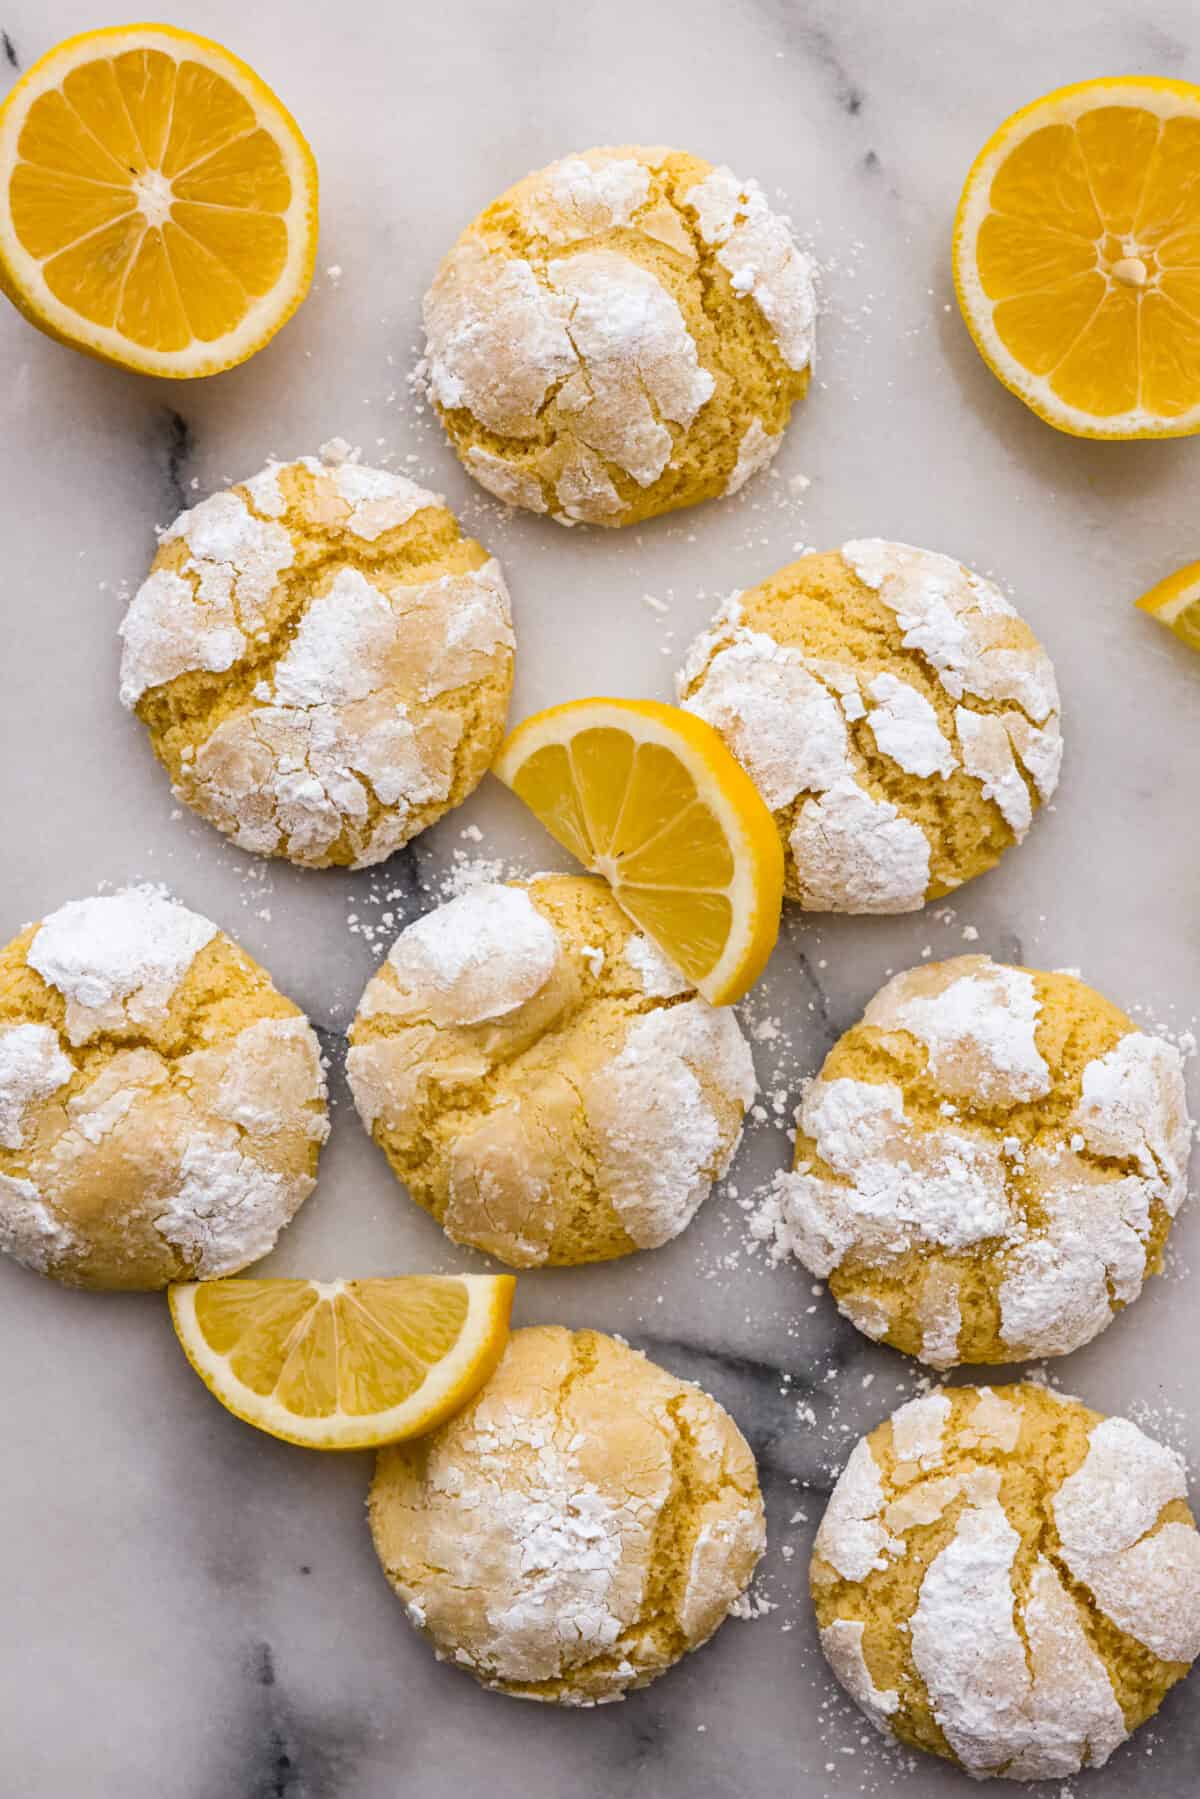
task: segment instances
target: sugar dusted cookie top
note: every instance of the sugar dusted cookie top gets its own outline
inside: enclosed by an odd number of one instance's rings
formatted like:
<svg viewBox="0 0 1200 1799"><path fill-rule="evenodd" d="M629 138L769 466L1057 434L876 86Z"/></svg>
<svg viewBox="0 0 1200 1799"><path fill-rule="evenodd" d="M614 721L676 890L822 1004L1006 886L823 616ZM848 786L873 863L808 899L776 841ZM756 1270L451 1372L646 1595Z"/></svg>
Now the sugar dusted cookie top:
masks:
<svg viewBox="0 0 1200 1799"><path fill-rule="evenodd" d="M612 1700L648 1682L712 1635L747 1586L764 1546L763 1512L753 1455L727 1412L704 1392L672 1376L629 1347L597 1332L545 1327L515 1331L495 1375L471 1405L431 1436L381 1451L368 1503L375 1546L388 1579L435 1650L488 1686L517 1696L584 1707Z"/></svg>
<svg viewBox="0 0 1200 1799"><path fill-rule="evenodd" d="M317 458L276 465L183 513L163 534L154 565L122 621L121 700L141 717L179 796L243 848L311 866L366 866L382 860L468 795L481 778L499 745L512 678L514 642L509 599L500 566L462 533L440 499L401 474L361 466L334 442Z"/></svg>
<svg viewBox="0 0 1200 1799"><path fill-rule="evenodd" d="M759 186L676 150L636 147L588 150L533 173L503 194L470 225L442 263L425 301L427 387L459 455L476 480L505 502L572 522L619 526L738 489L776 452L792 406L808 386L816 310L811 263L795 246L786 220L771 211Z"/></svg>
<svg viewBox="0 0 1200 1799"><path fill-rule="evenodd" d="M519 1267L603 1259L663 1244L684 1229L734 1154L755 1088L752 1056L732 1011L710 1007L621 912L602 881L564 875L521 884L476 886L406 928L365 990L350 1035L347 1072L358 1111L412 1195L441 1222L448 1235Z"/></svg>
<svg viewBox="0 0 1200 1799"><path fill-rule="evenodd" d="M150 1289L181 1279L231 1275L265 1254L314 1186L318 1151L327 1134L325 1087L317 1039L299 1009L277 992L266 973L210 922L148 887L68 903L0 951L0 1247L26 1265L75 1286Z"/></svg>
<svg viewBox="0 0 1200 1799"><path fill-rule="evenodd" d="M992 866L1009 846L1024 839L1035 812L1056 790L1062 749L1057 686L1049 657L997 587L946 556L877 539L848 542L839 551L807 555L749 591L734 596L691 647L676 681L680 702L717 727L774 812L786 855L786 892L808 910L895 914L915 910Z"/></svg>
<svg viewBox="0 0 1200 1799"><path fill-rule="evenodd" d="M780 1176L759 1214L757 1230L828 1283L841 1309L860 1329L940 1368L960 1362L995 1363L1068 1353L1089 1341L1141 1292L1145 1276L1158 1271L1171 1222L1185 1198L1191 1137L1180 1054L1169 1042L1136 1029L1126 1015L1081 981L968 956L898 974L874 997L861 1021L842 1037L802 1096L793 1173Z"/></svg>
<svg viewBox="0 0 1200 1799"><path fill-rule="evenodd" d="M1022 1385L940 1390L906 1404L855 1446L830 1499L815 1541L810 1576L823 1649L838 1680L880 1732L957 1762L976 1778L1062 1779L1103 1762L1150 1715L1200 1651L1200 1537L1186 1503L1186 1472L1180 1457L1124 1419L1103 1417L1045 1387Z"/></svg>

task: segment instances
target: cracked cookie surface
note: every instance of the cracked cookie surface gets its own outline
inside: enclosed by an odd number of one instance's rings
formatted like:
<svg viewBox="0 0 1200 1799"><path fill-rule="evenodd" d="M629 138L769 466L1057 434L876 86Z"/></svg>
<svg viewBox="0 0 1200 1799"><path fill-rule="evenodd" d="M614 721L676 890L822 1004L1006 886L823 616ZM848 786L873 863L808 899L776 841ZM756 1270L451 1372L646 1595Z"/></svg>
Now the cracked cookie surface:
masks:
<svg viewBox="0 0 1200 1799"><path fill-rule="evenodd" d="M903 1406L856 1445L829 1501L815 1540L810 1576L822 1647L838 1680L878 1730L907 1744L952 1759L977 1778L1060 1779L1101 1763L1150 1715L1200 1652L1200 1537L1186 1503L1186 1471L1180 1456L1123 1419L1103 1417L1045 1387L1026 1385L938 1390Z"/></svg>
<svg viewBox="0 0 1200 1799"><path fill-rule="evenodd" d="M996 1363L1071 1352L1096 1336L1159 1269L1171 1222L1186 1197L1191 1134L1180 1052L1166 1040L1142 1032L1115 1006L1076 977L996 964L984 956L967 956L906 971L882 987L859 1022L839 1040L802 1096L793 1173L778 1176L754 1227L828 1283L840 1308L861 1330L941 1368L961 1362Z"/></svg>
<svg viewBox="0 0 1200 1799"><path fill-rule="evenodd" d="M455 448L469 472L500 500L571 523L624 525L739 489L777 451L793 405L808 388L815 320L812 266L757 185L689 155L659 146L589 149L529 175L498 198L468 227L442 263L424 303L427 387Z"/></svg>
<svg viewBox="0 0 1200 1799"><path fill-rule="evenodd" d="M335 441L316 457L278 465L185 511L163 534L151 573L133 599L122 624L121 699L140 717L179 797L245 849L310 866L366 866L380 862L464 799L480 781L500 743L512 680L514 643L508 594L499 564L461 530L440 499L401 474L361 466Z"/></svg>
<svg viewBox="0 0 1200 1799"><path fill-rule="evenodd" d="M733 595L692 645L676 680L679 702L714 726L751 776L775 818L785 853L785 893L808 910L890 914L915 910L991 867L1009 846L1024 839L1036 811L1056 790L1062 754L1058 692L1052 663L1029 628L995 586L946 556L878 539L863 539L795 561L753 589Z"/></svg>
<svg viewBox="0 0 1200 1799"><path fill-rule="evenodd" d="M598 1331L537 1327L514 1331L497 1371L473 1403L431 1436L380 1451L369 1500L371 1532L387 1578L439 1656L464 1668L484 1685L527 1699L571 1705L603 1704L647 1683L712 1635L747 1587L765 1543L764 1516L753 1455L733 1421L716 1400Z"/></svg>
<svg viewBox="0 0 1200 1799"><path fill-rule="evenodd" d="M617 906L604 882L590 877L544 876L524 884L476 886L407 927L364 992L350 1035L347 1074L360 1115L412 1196L438 1219L449 1236L519 1267L601 1260L660 1245L684 1229L734 1154L755 1088L752 1054L731 1009L709 1007Z"/></svg>
<svg viewBox="0 0 1200 1799"><path fill-rule="evenodd" d="M231 1275L266 1254L314 1186L318 1154L328 1132L324 1079L316 1036L298 1008L275 989L266 973L213 924L152 889L139 888L67 904L0 950L0 1247L29 1267L71 1285L104 1289L152 1289L180 1280Z"/></svg>

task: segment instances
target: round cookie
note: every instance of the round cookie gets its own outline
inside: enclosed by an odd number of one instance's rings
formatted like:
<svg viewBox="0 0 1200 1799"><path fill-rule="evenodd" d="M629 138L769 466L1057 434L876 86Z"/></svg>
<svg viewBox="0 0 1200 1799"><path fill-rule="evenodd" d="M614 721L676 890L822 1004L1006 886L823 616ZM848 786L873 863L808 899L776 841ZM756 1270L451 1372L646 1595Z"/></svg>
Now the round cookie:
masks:
<svg viewBox="0 0 1200 1799"><path fill-rule="evenodd" d="M440 498L401 475L361 466L336 441L315 458L277 465L183 513L163 532L151 574L134 596L122 624L121 700L144 722L177 796L245 849L312 867L379 863L469 795L488 768L501 739L514 668L510 602L499 565L461 531Z"/></svg>
<svg viewBox="0 0 1200 1799"><path fill-rule="evenodd" d="M1106 1418L1042 1386L944 1389L907 1403L854 1447L817 1532L809 1576L823 1648L838 1681L883 1735L955 1761L976 1778L1064 1779L1086 1766L1099 1766L1158 1706L1200 1651L1200 1538L1187 1505L1183 1459L1122 1418Z"/></svg>
<svg viewBox="0 0 1200 1799"><path fill-rule="evenodd" d="M476 886L406 928L365 990L350 1033L347 1074L359 1113L401 1180L451 1237L518 1267L603 1260L662 1244L682 1231L733 1157L756 1088L751 1053L732 1010L711 1008L622 913L602 880L548 875L526 884Z"/></svg>
<svg viewBox="0 0 1200 1799"><path fill-rule="evenodd" d="M912 911L990 868L1010 845L1024 839L1034 813L1056 790L1062 753L1058 693L1052 662L996 586L944 555L874 539L846 543L840 550L804 556L756 587L731 598L691 647L676 682L680 703L712 723L750 774L777 822L785 853L785 892L808 910L884 914Z"/></svg>
<svg viewBox="0 0 1200 1799"><path fill-rule="evenodd" d="M0 950L0 1248L27 1266L70 1285L100 1289L158 1289L173 1281L232 1275L267 1253L315 1184L318 1152L328 1133L324 1081L317 1038L299 1009L274 988L267 973L210 922L147 886L67 904Z"/></svg>
<svg viewBox="0 0 1200 1799"><path fill-rule="evenodd" d="M998 1363L1071 1352L1095 1336L1140 1293L1145 1275L1159 1271L1170 1222L1186 1197L1190 1131L1180 1054L1169 1042L1142 1032L1115 1006L1075 977L996 964L985 956L967 956L902 972L883 987L806 1088L798 1117L794 1173L779 1175L755 1227L828 1283L840 1308L862 1331L940 1368L959 1362Z"/></svg>
<svg viewBox="0 0 1200 1799"><path fill-rule="evenodd" d="M427 387L455 449L472 476L503 501L573 524L625 525L737 490L775 455L794 403L807 391L816 314L811 262L795 246L786 220L771 212L759 186L678 150L636 147L590 149L531 174L504 193L469 226L444 260L424 301Z"/></svg>
<svg viewBox="0 0 1200 1799"><path fill-rule="evenodd" d="M649 1682L712 1635L748 1586L765 1544L764 1516L753 1455L732 1419L710 1395L668 1373L625 1344L595 1331L541 1327L514 1331L497 1371L470 1405L430 1436L381 1450L368 1502L373 1541L387 1578L438 1655L464 1668L485 1686L527 1699L586 1706L611 1701Z"/></svg>

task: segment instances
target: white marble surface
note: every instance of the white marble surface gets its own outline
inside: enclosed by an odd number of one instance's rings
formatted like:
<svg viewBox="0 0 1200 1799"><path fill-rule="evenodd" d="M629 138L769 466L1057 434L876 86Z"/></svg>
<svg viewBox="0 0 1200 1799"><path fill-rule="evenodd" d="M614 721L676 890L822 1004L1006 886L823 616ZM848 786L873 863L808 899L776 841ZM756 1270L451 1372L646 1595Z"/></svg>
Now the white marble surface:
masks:
<svg viewBox="0 0 1200 1799"><path fill-rule="evenodd" d="M549 848L494 785L378 875L343 878L254 863L174 806L140 729L117 706L115 630L123 599L179 503L337 433L437 484L505 562L519 615L516 715L584 690L668 695L673 654L708 617L713 596L762 577L807 545L877 532L952 551L1006 583L1059 662L1069 746L1059 801L1021 850L958 898L954 917L815 924L790 915L758 1010L787 1015L793 1051L761 1045L765 1084L793 1090L892 968L960 950L966 923L995 954L1081 969L1120 1002L1182 1030L1197 1009L1197 662L1131 610L1130 597L1196 553L1197 442L1096 446L1056 436L1004 393L981 364L950 301L947 239L961 175L987 132L1013 108L1056 84L1109 70L1196 76L1200 29L1188 0L963 6L960 0L575 0L441 0L426 6L197 0L159 13L227 41L276 85L315 145L322 177L322 243L313 295L275 344L243 368L204 384L158 384L89 363L0 313L4 652L0 656L1 934L103 881L160 880L236 934L336 1042L388 932L370 942L347 922L422 910L456 850L547 865ZM736 1198L722 1196L669 1248L607 1267L523 1276L517 1317L619 1329L729 1404L758 1451L772 1533L759 1587L777 1609L739 1623L644 1694L590 1715L532 1708L486 1694L430 1657L379 1576L364 1524L367 1460L313 1457L247 1431L215 1406L177 1352L162 1300L69 1294L10 1265L0 1268L4 1642L0 1654L0 1788L14 1799L514 1799L940 1795L970 1790L951 1769L889 1756L835 1693L816 1649L804 1584L809 1535L847 1444L912 1389L913 1365L857 1336L803 1277L749 1255ZM741 497L629 534L569 533L483 502L407 392L421 292L441 252L474 211L510 180L574 147L642 139L686 144L779 190L825 266L819 377L774 467ZM1168 1278L1056 1376L1099 1408L1145 1414L1200 1467L1199 1206L1180 1221ZM401 1193L358 1126L341 1083L320 1185L268 1267L321 1275L472 1266ZM1200 1750L1200 1701L1194 1679L1105 1771L1070 1785L1082 1795L1192 1799ZM0 0L1 48L15 67L99 18L89 0ZM734 1175L743 1196L787 1157L784 1134L767 1125L752 1132Z"/></svg>

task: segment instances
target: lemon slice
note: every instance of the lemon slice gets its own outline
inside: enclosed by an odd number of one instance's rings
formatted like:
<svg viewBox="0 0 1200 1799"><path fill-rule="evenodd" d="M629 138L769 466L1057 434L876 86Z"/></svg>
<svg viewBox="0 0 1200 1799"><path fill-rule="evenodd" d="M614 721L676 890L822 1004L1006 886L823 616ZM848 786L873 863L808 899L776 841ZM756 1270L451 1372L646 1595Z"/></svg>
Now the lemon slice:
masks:
<svg viewBox="0 0 1200 1799"><path fill-rule="evenodd" d="M534 715L514 731L502 746L494 771L530 808L555 838L588 868L606 877L621 908L657 943L711 1003L734 1003L758 980L777 938L782 900L783 856L774 820L753 784L712 727L689 713L663 703L596 698L576 701Z"/></svg>
<svg viewBox="0 0 1200 1799"><path fill-rule="evenodd" d="M177 378L208 374L243 361L274 335L303 299L311 279L317 243L317 174L314 159L294 120L253 70L218 44L168 26L141 24L87 32L53 48L18 81L0 108L0 286L35 325L58 340L128 369Z"/></svg>
<svg viewBox="0 0 1200 1799"><path fill-rule="evenodd" d="M426 1433L462 1407L485 1382L504 1352L515 1282L512 1276L408 1277L368 1280L233 1279L176 1284L167 1293L176 1333L194 1369L219 1401L239 1418L282 1440L314 1448L346 1450L373 1447Z"/></svg>
<svg viewBox="0 0 1200 1799"><path fill-rule="evenodd" d="M1161 622L1193 650L1200 651L1200 560L1185 566L1153 587L1137 601L1138 607Z"/></svg>
<svg viewBox="0 0 1200 1799"><path fill-rule="evenodd" d="M1200 428L1200 87L1169 79L1129 76L1088 81L1052 92L1010 117L983 148L968 176L957 212L953 252L954 278L960 306L977 346L994 373L1040 417L1067 433L1088 437L1131 438L1185 435Z"/></svg>

